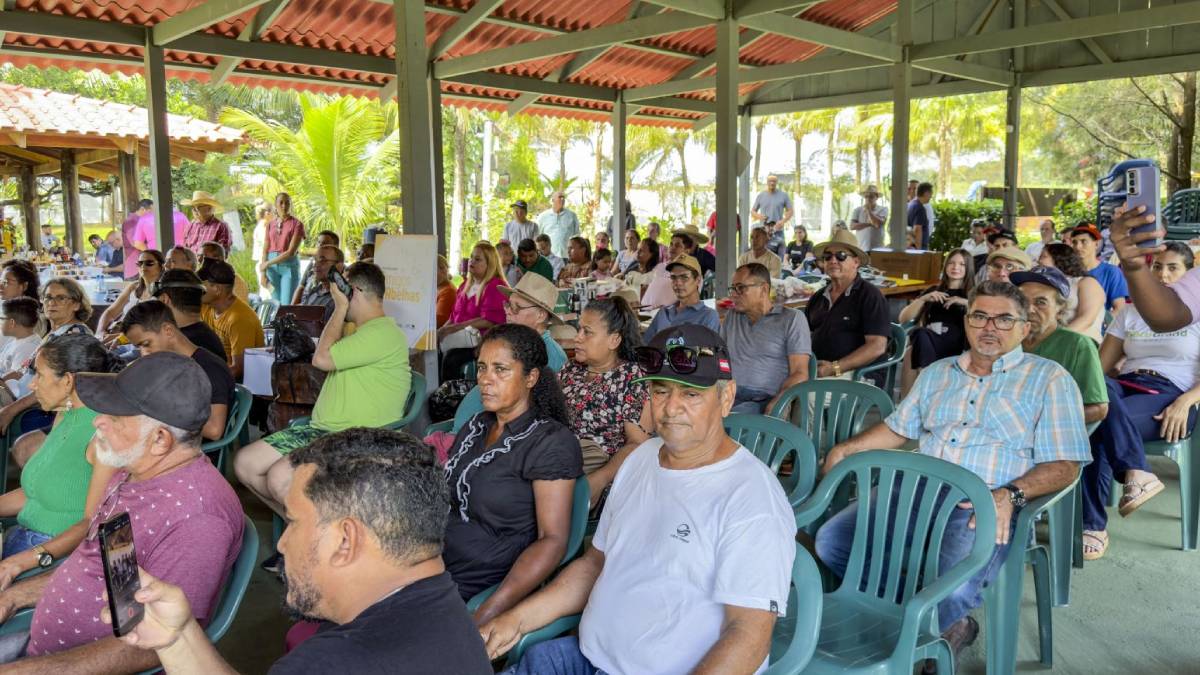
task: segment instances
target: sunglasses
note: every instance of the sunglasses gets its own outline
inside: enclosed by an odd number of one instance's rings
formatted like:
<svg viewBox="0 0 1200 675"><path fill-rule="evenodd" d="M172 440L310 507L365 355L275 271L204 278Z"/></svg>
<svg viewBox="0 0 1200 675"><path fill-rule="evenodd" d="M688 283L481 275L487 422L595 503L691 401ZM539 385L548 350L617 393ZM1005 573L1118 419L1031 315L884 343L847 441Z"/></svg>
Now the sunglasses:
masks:
<svg viewBox="0 0 1200 675"><path fill-rule="evenodd" d="M652 347L643 346L636 349L637 363L645 374L652 375L660 373L664 365L677 374L684 375L694 373L698 368L701 356L718 356L717 351L711 348L703 347L672 346L665 351Z"/></svg>
<svg viewBox="0 0 1200 675"><path fill-rule="evenodd" d="M827 262L835 259L840 262L843 262L852 257L856 257L852 252L844 251L826 252L822 255L822 261Z"/></svg>

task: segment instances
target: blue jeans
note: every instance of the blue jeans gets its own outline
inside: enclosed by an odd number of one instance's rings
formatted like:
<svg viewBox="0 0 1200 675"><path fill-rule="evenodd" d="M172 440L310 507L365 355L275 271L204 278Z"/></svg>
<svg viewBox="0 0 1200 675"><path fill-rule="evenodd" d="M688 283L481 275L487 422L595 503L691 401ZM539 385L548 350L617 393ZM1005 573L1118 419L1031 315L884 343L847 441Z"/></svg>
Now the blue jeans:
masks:
<svg viewBox="0 0 1200 675"><path fill-rule="evenodd" d="M773 397L773 394L760 390L745 388L738 386L735 396L735 402L731 412L736 413L740 413L763 414L766 406Z"/></svg>
<svg viewBox="0 0 1200 675"><path fill-rule="evenodd" d="M300 278L300 269L299 260L294 256L288 260L266 268L266 275L272 287L272 298L284 306L291 303ZM271 252L267 254L270 261L282 254L276 252Z"/></svg>
<svg viewBox="0 0 1200 675"><path fill-rule="evenodd" d="M844 576L854 544L858 503L856 502L833 516L818 529L815 544L817 556L839 578ZM983 588L995 579L1010 544L996 546L991 557L985 567L938 604L939 630L943 632L981 604ZM973 546L976 530L968 528L968 522L973 514L973 509L954 508L947 523L939 554L939 570L948 570L966 557ZM890 550L892 538L896 532L895 521L899 490L893 492L888 521L889 531L884 545ZM910 514L906 514L906 547L910 545L916 520L916 509ZM874 522L877 491L872 490L870 522ZM863 568L865 576L869 571L872 551L867 550ZM873 541L872 531L867 538L868 542ZM884 570L889 565L885 557ZM1008 525L1012 534L1013 522ZM920 500L919 490L915 501ZM994 532L984 536L994 537Z"/></svg>
<svg viewBox="0 0 1200 675"><path fill-rule="evenodd" d="M38 545L43 544L54 537L50 535L31 530L19 525L14 525L13 527L5 529L3 533L3 547L0 557L5 558L32 548Z"/></svg>
<svg viewBox="0 0 1200 675"><path fill-rule="evenodd" d="M1082 473L1083 509L1083 528L1089 530L1105 530L1107 523L1106 509L1114 477L1123 480L1125 472L1129 470L1150 471L1143 446L1145 441L1160 440L1160 422L1152 419L1184 392L1167 380L1148 375L1131 373L1120 378L1160 392L1154 395L1125 389L1117 379L1106 377L1109 403L1107 415L1091 436L1092 462L1085 466ZM1190 429L1196 418L1192 410L1187 424Z"/></svg>
<svg viewBox="0 0 1200 675"><path fill-rule="evenodd" d="M554 639L540 643L528 649L518 664L503 671L500 675L604 675L604 672L594 667L581 652L577 637L571 636Z"/></svg>

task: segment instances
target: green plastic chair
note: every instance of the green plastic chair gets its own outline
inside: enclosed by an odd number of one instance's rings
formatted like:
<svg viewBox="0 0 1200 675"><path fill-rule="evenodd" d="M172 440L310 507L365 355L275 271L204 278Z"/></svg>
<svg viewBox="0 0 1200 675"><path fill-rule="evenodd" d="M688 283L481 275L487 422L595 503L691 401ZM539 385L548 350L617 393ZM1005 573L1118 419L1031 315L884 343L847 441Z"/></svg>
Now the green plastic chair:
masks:
<svg viewBox="0 0 1200 675"><path fill-rule="evenodd" d="M876 491L860 491L857 524L845 580L824 597L820 642L805 673L908 673L919 660L936 659L939 673L954 673L953 655L938 629L937 604L986 566L995 547L992 536L976 537L969 555L950 569L938 570L938 559L946 523L959 502L969 499L975 506L977 532L994 533L997 521L990 488L973 472L937 458L906 451L874 450L852 455L836 465L796 513L797 525L803 527L826 513L841 483L854 477L859 485L877 485ZM891 531L903 532L912 522L914 545L905 550L905 536L886 538ZM889 523L889 504L894 494L898 498L894 525ZM868 543L875 554L868 557Z"/></svg>
<svg viewBox="0 0 1200 675"><path fill-rule="evenodd" d="M724 426L727 434L748 449L778 476L790 503L794 508L807 498L811 492L817 476L816 453L811 441L801 430L785 421L767 416L751 414L731 414L724 419ZM790 458L790 475L780 475L781 466Z"/></svg>
<svg viewBox="0 0 1200 675"><path fill-rule="evenodd" d="M203 443L202 451L210 457L220 473L224 474L227 453L232 450L246 425L252 402L253 394L245 387L241 385L235 385L235 398L228 412L227 422L225 432L220 439Z"/></svg>
<svg viewBox="0 0 1200 675"><path fill-rule="evenodd" d="M781 394L777 403L768 413L772 417L786 420L797 427L811 439L816 450L818 462L823 461L825 454L835 445L859 433L864 429L867 415L873 410L877 410L881 420L892 413L894 406L892 400L883 390L864 382L833 379L813 379L790 387Z"/></svg>
<svg viewBox="0 0 1200 675"><path fill-rule="evenodd" d="M1049 668L1053 666L1053 641L1051 607L1059 591L1069 594L1069 576L1071 568L1072 519L1074 512L1073 498L1080 479L1078 474L1072 484L1058 492L1031 500L1017 515L1011 546L995 580L983 590L987 632L987 672L992 673L1013 673L1015 668L1025 565L1030 564L1033 570L1039 633L1039 656L1041 664ZM1044 512L1049 518L1050 550L1033 540L1033 524ZM1021 542L1031 542L1026 545L1017 545Z"/></svg>
<svg viewBox="0 0 1200 675"><path fill-rule="evenodd" d="M244 516L244 524L241 548L232 568L223 586L205 632L211 642L216 644L228 630L234 619L247 589L259 553L259 540L256 528L251 520ZM0 626L0 635L29 630L33 614L33 608L26 608L16 613ZM161 668L144 671L143 675L161 672Z"/></svg>
<svg viewBox="0 0 1200 675"><path fill-rule="evenodd" d="M1197 546L1198 523L1200 523L1200 452L1195 445L1200 442L1199 434L1193 434L1172 444L1165 441L1146 442L1144 446L1146 456L1164 456L1176 463L1179 469L1180 483L1181 548L1185 551L1195 551ZM1110 494L1110 506L1117 506L1122 490L1121 484L1114 479Z"/></svg>
<svg viewBox="0 0 1200 675"><path fill-rule="evenodd" d="M797 545L787 606L788 616L777 618L773 631L766 675L796 675L807 670L815 650L822 621L822 601L821 578L816 564L803 545ZM562 635L578 627L581 615L577 614L558 619L544 627L524 635L508 654L506 668L518 664L527 649L537 644Z"/></svg>
<svg viewBox="0 0 1200 675"><path fill-rule="evenodd" d="M572 500L572 511L567 545L563 557L558 566L559 570L576 558L581 551L588 520L590 496L590 487L585 476L576 479ZM474 613L499 587L499 583L482 591L471 598L467 604L468 611Z"/></svg>
<svg viewBox="0 0 1200 675"><path fill-rule="evenodd" d="M21 428L25 415L41 408L35 407L22 412L17 415L10 424L2 438L0 438L0 492L6 491L10 453L13 444L21 434Z"/></svg>
<svg viewBox="0 0 1200 675"><path fill-rule="evenodd" d="M882 373L883 379L883 384L881 388L890 398L896 390L896 386L902 361L908 346L908 333L905 328L898 324L892 323L887 348L883 357L879 360L871 364L857 369L854 374L854 381L865 382L867 376L876 373Z"/></svg>
<svg viewBox="0 0 1200 675"><path fill-rule="evenodd" d="M278 311L280 305L275 299L263 299L256 309L256 313L262 326L266 327L273 321Z"/></svg>

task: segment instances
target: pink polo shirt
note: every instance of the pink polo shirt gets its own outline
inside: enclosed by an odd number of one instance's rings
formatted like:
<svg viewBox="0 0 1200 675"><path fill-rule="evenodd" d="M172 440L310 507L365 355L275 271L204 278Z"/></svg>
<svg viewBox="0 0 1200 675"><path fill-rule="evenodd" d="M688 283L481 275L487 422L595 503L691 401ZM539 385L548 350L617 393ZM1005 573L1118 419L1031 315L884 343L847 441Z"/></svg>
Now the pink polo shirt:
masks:
<svg viewBox="0 0 1200 675"><path fill-rule="evenodd" d="M449 319L449 323L459 323L479 318L484 318L497 325L505 323L506 317L503 305L506 298L498 289L505 283L501 277L497 276L487 283L476 297L468 297L467 292L470 282L469 278L460 285L453 310Z"/></svg>
<svg viewBox="0 0 1200 675"><path fill-rule="evenodd" d="M104 500L98 508L87 537L54 573L36 607L31 626L27 652L30 657L60 652L112 635L112 627L99 621L105 587L97 530L98 523L126 510L130 514L138 564L152 574L182 588L200 624L207 624L224 581L240 550L244 518L240 502L229 484L204 455L182 467L142 482L127 482L128 472L118 471L106 487Z"/></svg>
<svg viewBox="0 0 1200 675"><path fill-rule="evenodd" d="M276 218L267 227L266 239L268 252L282 253L287 251L294 235L298 232L302 240L305 235L305 228L302 222L293 216L290 216L281 223Z"/></svg>

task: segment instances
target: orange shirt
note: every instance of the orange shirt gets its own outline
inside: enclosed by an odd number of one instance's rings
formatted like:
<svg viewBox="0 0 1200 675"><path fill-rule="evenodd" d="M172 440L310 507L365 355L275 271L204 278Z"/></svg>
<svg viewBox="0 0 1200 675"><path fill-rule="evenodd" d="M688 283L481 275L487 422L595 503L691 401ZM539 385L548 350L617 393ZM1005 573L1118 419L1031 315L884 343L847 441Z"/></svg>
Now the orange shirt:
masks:
<svg viewBox="0 0 1200 675"><path fill-rule="evenodd" d="M451 283L443 286L438 289L436 301L436 326L439 327L445 324L452 312L456 301L456 290L453 284Z"/></svg>

